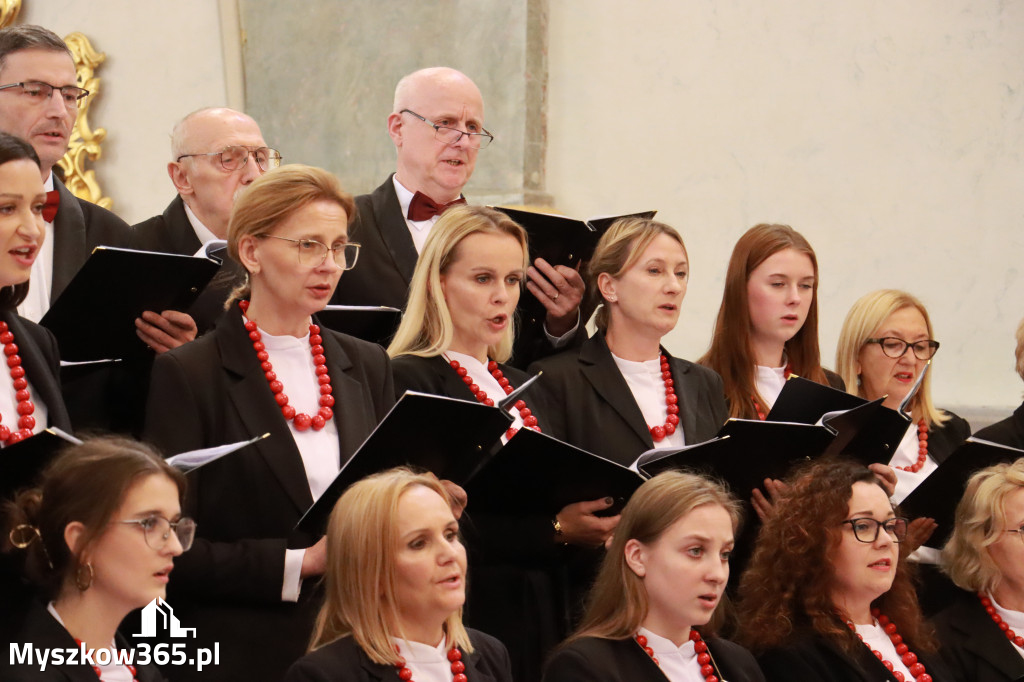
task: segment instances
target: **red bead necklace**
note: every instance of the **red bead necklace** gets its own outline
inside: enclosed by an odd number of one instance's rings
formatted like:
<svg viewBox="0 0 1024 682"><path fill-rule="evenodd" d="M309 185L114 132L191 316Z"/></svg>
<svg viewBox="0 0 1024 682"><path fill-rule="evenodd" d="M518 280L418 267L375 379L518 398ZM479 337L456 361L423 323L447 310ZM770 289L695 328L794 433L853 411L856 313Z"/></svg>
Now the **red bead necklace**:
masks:
<svg viewBox="0 0 1024 682"><path fill-rule="evenodd" d="M496 403L476 384L466 369L457 360L449 360L449 364L455 371L480 403L493 407ZM514 406L522 420L523 425L537 432L541 432L537 419L523 400L517 400ZM512 393L514 389L499 367L497 362L490 360L487 365L487 369L504 391L506 395ZM510 427L505 434L506 439L510 439L517 433L518 429Z"/></svg>
<svg viewBox="0 0 1024 682"><path fill-rule="evenodd" d="M705 677L705 682L719 682L719 678L715 674L716 670L710 653L707 644L702 639L700 633L693 629L690 629L689 639L694 642L694 648L697 655L697 662L700 667L701 674ZM655 664L661 666L654 654L653 649L647 645L647 638L639 633L635 635L635 640L644 650L648 654Z"/></svg>
<svg viewBox="0 0 1024 682"><path fill-rule="evenodd" d="M137 669L135 666L128 664L123 664L129 671L133 678L133 682L137 682ZM92 667L98 679L102 679L102 671L99 666L93 665ZM83 641L75 637L74 640L80 649L83 645Z"/></svg>
<svg viewBox="0 0 1024 682"><path fill-rule="evenodd" d="M467 682L468 678L464 673L465 665L461 661L462 655L460 650L454 646L447 652L447 657L451 664L451 669L453 676L453 682ZM399 661L394 665L398 670L398 677L405 682L412 682L412 671L406 667L406 663L404 659L399 656ZM396 647L396 653L399 648Z"/></svg>
<svg viewBox="0 0 1024 682"><path fill-rule="evenodd" d="M992 620L1012 644L1024 648L1024 637L1015 633L1002 619L997 612L990 598L979 592L978 595L982 605Z"/></svg>
<svg viewBox="0 0 1024 682"><path fill-rule="evenodd" d="M918 661L918 657L909 648L898 633L896 625L876 608L871 610L871 614L883 628L884 632L888 635L903 663L908 669L916 682L932 682L932 677L927 673L924 665ZM875 657L881 661L884 667L892 673L899 682L905 682L905 677L902 672L896 671L892 663L884 658L880 652L872 648L865 642ZM856 626L851 621L847 621L847 625L863 643L863 637L856 630Z"/></svg>
<svg viewBox="0 0 1024 682"><path fill-rule="evenodd" d="M667 436L673 435L679 422L678 411L678 400L674 388L674 384L668 359L665 355L660 354L660 365L664 386L667 418L665 424L649 427L650 434L654 442L659 442Z"/></svg>
<svg viewBox="0 0 1024 682"><path fill-rule="evenodd" d="M6 322L0 321L0 338L10 373L17 403L16 410L19 416L17 423L18 430L14 431L6 425L0 424L0 440L9 445L16 443L31 436L36 423L35 419L32 415L35 410L30 394L24 368L22 366L22 359L18 353L19 349L15 342L14 336Z"/></svg>
<svg viewBox="0 0 1024 682"><path fill-rule="evenodd" d="M750 396L759 420L765 422L767 414L761 407L754 396ZM787 363L784 369L784 379L787 380L791 377L792 373L791 366Z"/></svg>
<svg viewBox="0 0 1024 682"><path fill-rule="evenodd" d="M287 395L283 393L283 384L278 380L261 339L262 337L256 323L248 319L245 315L250 302L242 299L238 304L243 314L244 326L248 333L275 400L279 406L286 421L291 420L298 431L304 431L311 427L315 430L321 430L333 416L334 399L319 327L310 323L309 330L310 334L309 341L319 387L320 396L319 401L320 409L315 416L299 413L289 403Z"/></svg>
<svg viewBox="0 0 1024 682"><path fill-rule="evenodd" d="M928 433L929 429L924 419L920 419L917 426L919 445L918 459L915 463L909 466L898 466L893 468L905 471L915 473L921 470L927 461L928 455Z"/></svg>

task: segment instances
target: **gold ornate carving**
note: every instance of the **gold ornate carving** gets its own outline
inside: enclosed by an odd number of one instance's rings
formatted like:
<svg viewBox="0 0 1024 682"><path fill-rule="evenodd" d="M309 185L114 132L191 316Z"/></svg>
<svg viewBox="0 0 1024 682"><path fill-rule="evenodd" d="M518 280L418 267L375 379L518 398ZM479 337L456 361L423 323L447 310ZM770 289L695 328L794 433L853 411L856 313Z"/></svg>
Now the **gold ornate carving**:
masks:
<svg viewBox="0 0 1024 682"><path fill-rule="evenodd" d="M0 28L4 28L13 24L19 13L21 8L21 0L0 0Z"/></svg>
<svg viewBox="0 0 1024 682"><path fill-rule="evenodd" d="M74 56L78 85L88 90L90 94L81 107L70 138L69 150L59 163L64 175L65 185L76 196L109 209L113 203L111 197L104 197L93 170L85 168L86 162L98 160L102 153L100 145L107 133L103 128L91 129L88 120L89 107L99 93L101 79L94 75L96 69L106 58L105 54L96 52L87 37L78 31L63 38Z"/></svg>

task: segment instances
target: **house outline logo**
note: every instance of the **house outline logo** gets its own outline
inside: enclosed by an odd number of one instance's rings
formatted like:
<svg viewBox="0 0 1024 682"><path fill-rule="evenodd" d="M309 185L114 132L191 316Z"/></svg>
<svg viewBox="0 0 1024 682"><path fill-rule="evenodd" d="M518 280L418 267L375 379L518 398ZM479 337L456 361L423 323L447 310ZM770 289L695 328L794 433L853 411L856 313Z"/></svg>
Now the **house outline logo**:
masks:
<svg viewBox="0 0 1024 682"><path fill-rule="evenodd" d="M172 637L179 638L196 637L196 628L185 628L181 627L179 620L174 614L173 609L162 597L156 597L141 610L141 632L131 636L136 637L156 637L158 632L163 632Z"/></svg>

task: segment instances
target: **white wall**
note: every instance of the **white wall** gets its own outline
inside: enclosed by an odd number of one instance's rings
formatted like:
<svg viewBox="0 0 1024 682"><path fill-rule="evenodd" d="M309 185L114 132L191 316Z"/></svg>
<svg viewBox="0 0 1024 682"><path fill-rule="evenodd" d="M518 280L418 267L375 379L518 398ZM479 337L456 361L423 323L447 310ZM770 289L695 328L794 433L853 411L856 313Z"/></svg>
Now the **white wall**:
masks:
<svg viewBox="0 0 1024 682"><path fill-rule="evenodd" d="M165 170L170 156L170 130L175 122L194 109L227 102L218 5L214 0L176 0L172 3L131 0L26 0L17 22L40 24L63 36L76 31L84 33L97 51L106 53L107 59L96 71L101 80L99 93L90 106L90 126L108 130L101 159L94 165L102 191L113 199L113 211L132 224L161 212L176 194Z"/></svg>
<svg viewBox="0 0 1024 682"><path fill-rule="evenodd" d="M624 3L607 0L551 0L550 15L548 187L562 212L582 216L658 208L659 217L682 231L692 260L692 278L681 323L666 344L684 357L697 358L706 349L720 300L726 265L736 238L757 222L787 222L808 237L818 253L821 276L821 346L826 365L832 365L839 330L849 306L864 292L883 287L905 288L925 300L942 346L934 364L935 396L939 405L1017 406L1023 386L1013 370L1013 333L1024 312L1024 231L1020 228L1024 211L1024 3L977 0L893 3L881 0L834 3L806 0L764 3L729 0L653 0Z"/></svg>

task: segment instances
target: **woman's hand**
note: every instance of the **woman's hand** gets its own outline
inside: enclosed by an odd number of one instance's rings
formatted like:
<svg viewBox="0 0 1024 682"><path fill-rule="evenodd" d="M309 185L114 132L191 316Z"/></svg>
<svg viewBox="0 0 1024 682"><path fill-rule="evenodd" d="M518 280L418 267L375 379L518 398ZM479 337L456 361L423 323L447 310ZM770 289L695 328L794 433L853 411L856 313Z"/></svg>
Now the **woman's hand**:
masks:
<svg viewBox="0 0 1024 682"><path fill-rule="evenodd" d="M895 491L898 480L894 469L887 465L879 463L873 463L867 466L875 475L879 482L886 491L887 496L892 497Z"/></svg>
<svg viewBox="0 0 1024 682"><path fill-rule="evenodd" d="M181 312L169 310L158 314L151 311L144 311L140 318L136 318L135 323L138 337L150 348L157 353L162 353L194 340L198 332L196 324L191 316Z"/></svg>
<svg viewBox="0 0 1024 682"><path fill-rule="evenodd" d="M774 512L774 505L785 493L788 486L780 480L774 479L765 479L763 485L768 495L763 494L760 489L755 488L752 492L751 502L756 512L762 523L768 520Z"/></svg>
<svg viewBox="0 0 1024 682"><path fill-rule="evenodd" d="M579 305L582 301L585 285L578 271L563 265L552 266L542 258L537 258L527 271L527 289L544 305L546 312L545 327L548 333L555 337L559 337L570 331L577 322Z"/></svg>
<svg viewBox="0 0 1024 682"><path fill-rule="evenodd" d="M908 524L908 528L907 537L903 544L905 545L905 551L908 555L912 553L922 546L931 536L938 526L934 519L925 517L915 519Z"/></svg>
<svg viewBox="0 0 1024 682"><path fill-rule="evenodd" d="M602 546L611 536L620 519L620 515L605 517L596 517L595 512L609 508L614 502L613 498L607 497L595 500L580 502L568 505L558 512L555 518L562 530L561 535L555 535L556 541L577 545L591 547Z"/></svg>
<svg viewBox="0 0 1024 682"><path fill-rule="evenodd" d="M300 572L300 578L303 579L322 575L325 571L326 565L326 536L324 536L314 545L306 549L303 557Z"/></svg>

